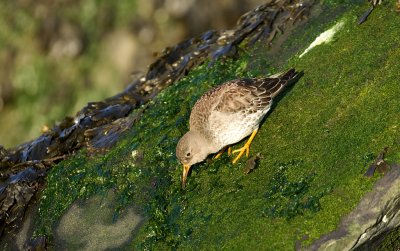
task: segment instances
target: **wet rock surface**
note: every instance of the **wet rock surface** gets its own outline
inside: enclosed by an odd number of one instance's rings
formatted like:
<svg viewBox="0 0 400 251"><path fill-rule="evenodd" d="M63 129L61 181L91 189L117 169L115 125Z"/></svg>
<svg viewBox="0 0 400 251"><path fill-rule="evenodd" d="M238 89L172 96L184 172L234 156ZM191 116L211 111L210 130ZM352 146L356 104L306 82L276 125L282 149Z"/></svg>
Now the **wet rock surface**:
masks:
<svg viewBox="0 0 400 251"><path fill-rule="evenodd" d="M228 57L234 57L239 50L239 46L246 40L249 46L261 39L271 42L278 32L282 31L289 25L302 19L307 16L314 1L299 1L279 0L277 1L270 1L254 10L247 13L240 18L236 27L232 30L218 31L212 30L204 33L197 37L188 39L172 47L166 48L156 61L150 65L148 72L143 76L135 80L122 92L103 101L90 103L78 112L75 117L68 117L51 128L47 128L41 136L34 140L11 149L0 148L0 210L1 234L19 225L27 206L35 194L43 185L44 178L49 168L82 148L86 148L91 152L103 152L112 147L123 132L130 128L133 123L140 119L140 112L129 116L132 111L144 105L163 89L175 82L187 74L194 67L209 60L211 66L216 61Z"/></svg>

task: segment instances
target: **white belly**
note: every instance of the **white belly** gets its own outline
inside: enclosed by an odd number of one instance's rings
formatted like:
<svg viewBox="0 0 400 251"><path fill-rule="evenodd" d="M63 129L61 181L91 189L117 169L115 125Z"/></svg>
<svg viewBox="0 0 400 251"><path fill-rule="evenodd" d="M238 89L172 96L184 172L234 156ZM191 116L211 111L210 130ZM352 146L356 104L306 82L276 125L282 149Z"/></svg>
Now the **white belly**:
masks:
<svg viewBox="0 0 400 251"><path fill-rule="evenodd" d="M213 128L212 132L213 136L213 140L218 148L223 148L224 146L236 143L252 133L253 131L259 127L259 124L264 116L268 112L269 108L268 110L260 111L244 116L240 113L232 114L214 112L210 119L210 128Z"/></svg>

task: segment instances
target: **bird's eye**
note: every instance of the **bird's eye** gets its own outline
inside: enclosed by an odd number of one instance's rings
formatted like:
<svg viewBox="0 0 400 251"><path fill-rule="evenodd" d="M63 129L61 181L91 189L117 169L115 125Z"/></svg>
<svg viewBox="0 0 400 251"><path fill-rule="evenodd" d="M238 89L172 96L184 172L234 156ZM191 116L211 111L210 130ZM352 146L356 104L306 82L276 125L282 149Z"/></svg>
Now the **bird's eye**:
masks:
<svg viewBox="0 0 400 251"><path fill-rule="evenodd" d="M186 155L188 157L191 155L189 151Z"/></svg>

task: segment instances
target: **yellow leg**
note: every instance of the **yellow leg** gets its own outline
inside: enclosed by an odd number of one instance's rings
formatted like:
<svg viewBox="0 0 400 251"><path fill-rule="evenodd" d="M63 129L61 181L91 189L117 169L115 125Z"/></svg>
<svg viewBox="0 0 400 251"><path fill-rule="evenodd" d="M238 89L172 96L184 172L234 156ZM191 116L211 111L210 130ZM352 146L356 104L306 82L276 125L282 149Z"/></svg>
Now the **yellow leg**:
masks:
<svg viewBox="0 0 400 251"><path fill-rule="evenodd" d="M232 162L234 164L239 160L244 153L245 151L246 153L246 158L247 156L248 158L250 145L251 143L258 131L258 129L257 129L255 130L254 130L248 140L242 148L235 150L231 153L234 153L239 152L239 153L236 157Z"/></svg>
<svg viewBox="0 0 400 251"><path fill-rule="evenodd" d="M214 156L213 159L216 159L220 157L226 149L228 147L225 147L217 153L218 154ZM230 145L228 148L228 156L230 156L232 151Z"/></svg>

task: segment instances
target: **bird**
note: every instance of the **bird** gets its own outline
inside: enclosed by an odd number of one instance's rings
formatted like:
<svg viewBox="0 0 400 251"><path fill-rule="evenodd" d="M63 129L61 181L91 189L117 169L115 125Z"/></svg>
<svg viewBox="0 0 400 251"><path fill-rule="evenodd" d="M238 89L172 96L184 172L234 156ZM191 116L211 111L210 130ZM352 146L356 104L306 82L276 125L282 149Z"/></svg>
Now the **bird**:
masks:
<svg viewBox="0 0 400 251"><path fill-rule="evenodd" d="M295 82L300 74L295 69L291 69L286 72L281 72L265 78L247 78L231 80L208 91L199 98L193 107L190 115L189 124L189 131L179 139L176 149L176 154L177 158L183 166L182 181L182 188L185 188L187 177L191 166L206 159L208 155L218 152L240 141L250 135L248 140L243 147L232 152L238 154L233 161L234 165L245 152L248 158L250 144L256 135L260 124L264 117L271 108L273 99L279 95L286 87Z"/></svg>

